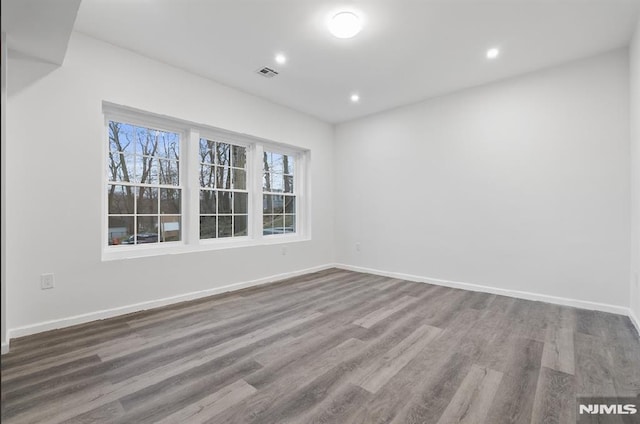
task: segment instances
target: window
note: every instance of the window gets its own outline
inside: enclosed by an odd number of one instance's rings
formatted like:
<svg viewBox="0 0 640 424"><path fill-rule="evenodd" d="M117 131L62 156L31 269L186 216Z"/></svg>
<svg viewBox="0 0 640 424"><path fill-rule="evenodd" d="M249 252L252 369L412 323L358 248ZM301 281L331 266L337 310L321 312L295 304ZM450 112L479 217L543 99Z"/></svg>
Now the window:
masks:
<svg viewBox="0 0 640 424"><path fill-rule="evenodd" d="M109 140L107 200L108 206L108 233L107 237L109 245L133 245L177 241L181 241L181 205L182 191L180 185L179 167L180 161L180 135L173 132L139 126L117 121L108 121Z"/></svg>
<svg viewBox="0 0 640 424"><path fill-rule="evenodd" d="M268 235L288 233L295 233L296 204L295 185L294 177L295 161L294 156L268 151L264 151L263 156L263 235Z"/></svg>
<svg viewBox="0 0 640 424"><path fill-rule="evenodd" d="M309 191L305 189L309 151L219 129L197 125L189 122L104 103L105 121L105 190L103 259L116 259L159 254L295 241L308 239L310 233L307 224Z"/></svg>
<svg viewBox="0 0 640 424"><path fill-rule="evenodd" d="M199 148L200 170L200 212L199 227L200 239L206 239L248 236L248 230L247 152L245 147L217 141L201 138Z"/></svg>

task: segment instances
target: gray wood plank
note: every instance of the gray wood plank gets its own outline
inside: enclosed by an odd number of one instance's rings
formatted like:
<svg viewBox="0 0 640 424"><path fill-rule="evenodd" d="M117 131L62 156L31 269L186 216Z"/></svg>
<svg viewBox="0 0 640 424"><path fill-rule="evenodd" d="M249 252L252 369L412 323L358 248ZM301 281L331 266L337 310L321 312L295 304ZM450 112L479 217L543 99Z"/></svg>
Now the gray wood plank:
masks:
<svg viewBox="0 0 640 424"><path fill-rule="evenodd" d="M549 327L547 333L547 339L544 344L544 348L542 360L542 365L555 370L574 375L575 371L575 358L573 340L573 331L569 329L559 329L555 327Z"/></svg>
<svg viewBox="0 0 640 424"><path fill-rule="evenodd" d="M418 354L424 347L438 336L442 330L428 325L422 325L385 354L381 358L364 369L358 370L352 380L353 383L372 393L375 393L392 378Z"/></svg>
<svg viewBox="0 0 640 424"><path fill-rule="evenodd" d="M451 401L438 421L438 424L465 423L475 424L485 422L485 418L492 403L502 378L502 373L489 369L479 367L474 364L469 372L456 392Z"/></svg>
<svg viewBox="0 0 640 424"><path fill-rule="evenodd" d="M415 297L403 296L403 297L394 302L389 305L384 306L378 310L371 313L361 318L354 321L354 324L366 328L370 328L377 323L383 320L417 300Z"/></svg>
<svg viewBox="0 0 640 424"><path fill-rule="evenodd" d="M519 339L512 348L494 401L490 408L487 417L487 423L500 422L526 424L530 424L543 351L543 343L533 340Z"/></svg>
<svg viewBox="0 0 640 424"><path fill-rule="evenodd" d="M532 424L572 424L576 423L575 377L571 375L550 368L542 367L540 373L536 389L531 421Z"/></svg>
<svg viewBox="0 0 640 424"><path fill-rule="evenodd" d="M241 379L233 383L196 402L191 404L180 410L158 421L157 424L174 424L197 423L203 423L256 392L255 388Z"/></svg>
<svg viewBox="0 0 640 424"><path fill-rule="evenodd" d="M76 416L68 420L64 421L64 424L91 424L103 422L111 422L125 415L125 411L119 401L112 402L90 411Z"/></svg>
<svg viewBox="0 0 640 424"><path fill-rule="evenodd" d="M610 354L603 340L599 337L576 332L574 339L576 354L576 367L575 371L576 381L576 391L578 396L616 396L616 391L613 379L613 373L614 365Z"/></svg>

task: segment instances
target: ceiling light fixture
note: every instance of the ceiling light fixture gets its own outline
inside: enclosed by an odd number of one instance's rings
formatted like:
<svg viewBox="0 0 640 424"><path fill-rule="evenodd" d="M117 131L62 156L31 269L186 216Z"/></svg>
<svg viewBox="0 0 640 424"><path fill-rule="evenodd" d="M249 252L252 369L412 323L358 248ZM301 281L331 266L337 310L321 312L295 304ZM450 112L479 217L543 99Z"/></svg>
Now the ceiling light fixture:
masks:
<svg viewBox="0 0 640 424"><path fill-rule="evenodd" d="M497 48L492 48L487 51L486 56L489 59L494 59L498 57L500 53L500 50Z"/></svg>
<svg viewBox="0 0 640 424"><path fill-rule="evenodd" d="M275 61L279 64L285 64L287 60L286 56L285 55L280 53L275 56Z"/></svg>
<svg viewBox="0 0 640 424"><path fill-rule="evenodd" d="M355 13L344 11L338 13L332 17L329 23L329 30L335 37L344 39L347 38L352 38L360 32L362 28L362 24L360 18Z"/></svg>
<svg viewBox="0 0 640 424"><path fill-rule="evenodd" d="M350 98L353 103L355 103L359 102L360 98L358 94L352 94Z"/></svg>

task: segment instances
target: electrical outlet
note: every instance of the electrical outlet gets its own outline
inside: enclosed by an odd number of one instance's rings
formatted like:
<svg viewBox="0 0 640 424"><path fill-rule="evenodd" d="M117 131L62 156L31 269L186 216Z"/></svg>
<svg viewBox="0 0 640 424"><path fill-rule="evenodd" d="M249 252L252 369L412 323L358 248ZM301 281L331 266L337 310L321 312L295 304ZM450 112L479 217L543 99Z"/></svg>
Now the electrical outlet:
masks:
<svg viewBox="0 0 640 424"><path fill-rule="evenodd" d="M355 248L356 252L360 252L361 250L361 244L360 242L356 242L355 244Z"/></svg>
<svg viewBox="0 0 640 424"><path fill-rule="evenodd" d="M47 274L42 274L41 277L41 289L43 290L50 289L54 288L55 283L54 279L54 275L53 273L49 273Z"/></svg>
<svg viewBox="0 0 640 424"><path fill-rule="evenodd" d="M288 250L287 246L282 246L281 250L281 254L286 257Z"/></svg>

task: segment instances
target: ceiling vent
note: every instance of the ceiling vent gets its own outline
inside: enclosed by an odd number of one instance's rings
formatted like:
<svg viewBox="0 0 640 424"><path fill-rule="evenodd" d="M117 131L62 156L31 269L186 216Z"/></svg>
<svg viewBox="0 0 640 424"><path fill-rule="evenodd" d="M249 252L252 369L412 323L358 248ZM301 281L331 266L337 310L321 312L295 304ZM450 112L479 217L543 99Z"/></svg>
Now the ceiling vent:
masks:
<svg viewBox="0 0 640 424"><path fill-rule="evenodd" d="M271 78L279 74L278 73L278 72L268 67L264 67L255 72L267 78Z"/></svg>

